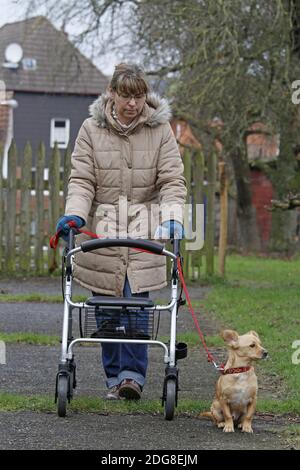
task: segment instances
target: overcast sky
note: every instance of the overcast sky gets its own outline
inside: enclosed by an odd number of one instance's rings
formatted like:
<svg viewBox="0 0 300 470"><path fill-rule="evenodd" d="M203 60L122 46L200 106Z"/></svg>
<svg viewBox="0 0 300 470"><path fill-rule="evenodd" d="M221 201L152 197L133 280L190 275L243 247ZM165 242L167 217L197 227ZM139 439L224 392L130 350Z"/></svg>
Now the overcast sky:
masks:
<svg viewBox="0 0 300 470"><path fill-rule="evenodd" d="M0 0L0 27L7 22L11 22L16 21L21 18L20 17L20 7L16 8L14 4L13 0Z"/></svg>
<svg viewBox="0 0 300 470"><path fill-rule="evenodd" d="M25 11L25 7L22 12L22 9L19 4L17 8L13 0L0 0L0 27L4 25L5 23L9 23L21 20L24 18ZM114 66L119 60L111 54L107 56L105 56L101 59L98 59L96 64L104 74L109 75L113 73Z"/></svg>

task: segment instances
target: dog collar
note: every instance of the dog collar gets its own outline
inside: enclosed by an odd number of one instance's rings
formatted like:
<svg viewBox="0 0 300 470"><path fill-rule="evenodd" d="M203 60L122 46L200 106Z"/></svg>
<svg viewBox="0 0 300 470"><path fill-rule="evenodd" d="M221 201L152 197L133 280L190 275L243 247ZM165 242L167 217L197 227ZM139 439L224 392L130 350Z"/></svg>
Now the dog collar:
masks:
<svg viewBox="0 0 300 470"><path fill-rule="evenodd" d="M223 375L231 374L235 374L239 373L248 372L251 368L251 366L246 366L246 367L228 368L227 370L223 369L222 372Z"/></svg>

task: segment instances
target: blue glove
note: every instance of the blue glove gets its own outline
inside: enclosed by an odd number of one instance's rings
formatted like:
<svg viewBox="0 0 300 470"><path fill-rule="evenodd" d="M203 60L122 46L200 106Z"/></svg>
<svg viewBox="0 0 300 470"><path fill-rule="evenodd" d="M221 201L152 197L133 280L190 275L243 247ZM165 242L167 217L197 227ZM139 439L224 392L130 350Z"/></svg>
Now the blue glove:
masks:
<svg viewBox="0 0 300 470"><path fill-rule="evenodd" d="M175 239L173 238L179 239L183 239L185 235L184 233L184 229L182 224L175 220L171 220L163 222L163 224L157 227L154 237L156 239Z"/></svg>
<svg viewBox="0 0 300 470"><path fill-rule="evenodd" d="M85 220L80 217L75 215L71 215L69 216L63 216L58 219L56 227L56 232L60 231L60 236L66 241L68 240L69 230L70 232L70 227L67 223L71 221L76 224L76 228L81 228L84 224L85 226Z"/></svg>

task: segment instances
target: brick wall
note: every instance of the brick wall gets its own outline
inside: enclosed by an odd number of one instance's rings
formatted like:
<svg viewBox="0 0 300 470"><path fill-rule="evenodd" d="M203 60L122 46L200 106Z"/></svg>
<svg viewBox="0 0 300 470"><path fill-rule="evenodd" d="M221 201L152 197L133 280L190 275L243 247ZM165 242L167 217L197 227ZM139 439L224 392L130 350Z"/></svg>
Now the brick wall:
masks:
<svg viewBox="0 0 300 470"><path fill-rule="evenodd" d="M201 149L202 147L200 143L196 138L193 133L188 123L182 120L174 119L171 122L171 126L175 136L178 142L183 146L187 145L192 147L196 149ZM184 151L184 147L180 149L183 154Z"/></svg>
<svg viewBox="0 0 300 470"><path fill-rule="evenodd" d="M4 144L6 141L7 131L9 115L9 106L5 105L0 105L0 139ZM6 92L5 97L0 97L6 100L11 99L12 99L13 95L13 92Z"/></svg>
<svg viewBox="0 0 300 470"><path fill-rule="evenodd" d="M251 180L252 198L252 202L256 210L257 225L258 227L260 237L263 244L267 243L270 237L272 216L271 212L267 211L266 206L270 206L270 202L273 196L273 191L272 184L270 181L262 171L255 169L251 171Z"/></svg>

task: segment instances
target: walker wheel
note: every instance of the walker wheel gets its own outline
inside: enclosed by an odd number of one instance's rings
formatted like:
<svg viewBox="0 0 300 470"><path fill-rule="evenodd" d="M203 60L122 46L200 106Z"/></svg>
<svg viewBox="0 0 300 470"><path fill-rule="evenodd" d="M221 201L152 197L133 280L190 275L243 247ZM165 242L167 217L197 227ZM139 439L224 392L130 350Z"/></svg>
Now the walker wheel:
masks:
<svg viewBox="0 0 300 470"><path fill-rule="evenodd" d="M57 406L58 416L61 417L65 417L66 415L67 404L68 396L68 376L64 375L60 375L58 378L57 387Z"/></svg>
<svg viewBox="0 0 300 470"><path fill-rule="evenodd" d="M172 379L168 379L166 383L166 393L165 406L165 410L164 415L166 420L170 421L173 420L176 401L176 389L177 387L176 380Z"/></svg>

